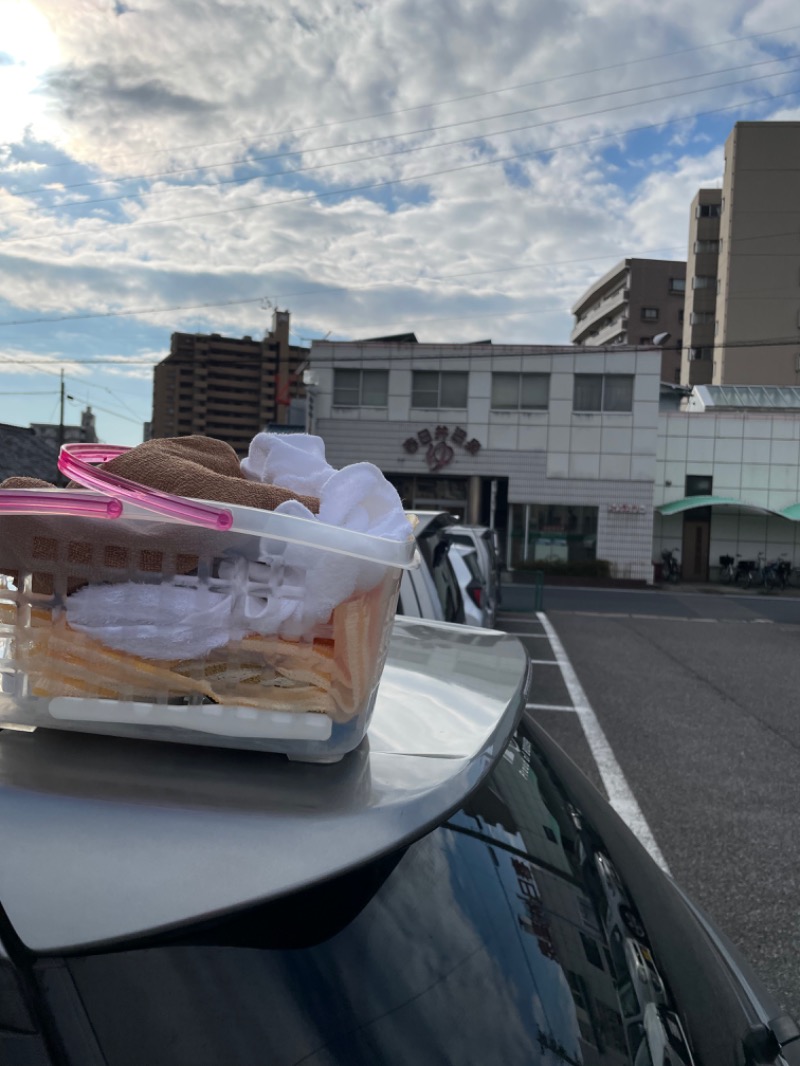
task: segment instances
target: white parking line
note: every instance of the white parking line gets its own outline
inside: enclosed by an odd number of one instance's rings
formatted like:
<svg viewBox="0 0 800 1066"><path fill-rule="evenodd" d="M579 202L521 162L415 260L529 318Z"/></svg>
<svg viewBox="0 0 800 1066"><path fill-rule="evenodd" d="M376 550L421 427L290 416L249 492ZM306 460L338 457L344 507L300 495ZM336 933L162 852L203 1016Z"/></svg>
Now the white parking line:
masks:
<svg viewBox="0 0 800 1066"><path fill-rule="evenodd" d="M547 660L529 659L529 662L533 665L538 665L559 666L558 662L555 660Z"/></svg>
<svg viewBox="0 0 800 1066"><path fill-rule="evenodd" d="M574 707L595 761L611 805L623 819L652 857L666 873L669 869L608 741L571 664L565 650L552 625L544 613L539 612L538 617L548 637Z"/></svg>
<svg viewBox="0 0 800 1066"><path fill-rule="evenodd" d="M526 709L531 710L538 710L555 711L575 713L575 708L572 706L555 705L534 703L526 703Z"/></svg>

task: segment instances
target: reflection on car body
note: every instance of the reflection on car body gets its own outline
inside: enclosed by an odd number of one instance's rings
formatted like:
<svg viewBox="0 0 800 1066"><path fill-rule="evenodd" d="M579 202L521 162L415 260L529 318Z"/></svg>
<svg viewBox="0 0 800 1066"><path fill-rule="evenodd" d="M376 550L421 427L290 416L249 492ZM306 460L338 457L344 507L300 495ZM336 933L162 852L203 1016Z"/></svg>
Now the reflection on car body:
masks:
<svg viewBox="0 0 800 1066"><path fill-rule="evenodd" d="M449 540L445 529L454 519L448 512L415 512L416 524L414 531L421 558L421 565L415 570L405 570L402 577L398 601L397 614L435 621L465 623L465 616L463 598L449 555Z"/></svg>
<svg viewBox="0 0 800 1066"><path fill-rule="evenodd" d="M394 775L425 783L433 761L426 742L417 758L386 753L384 744L367 745L325 775L325 832L329 845L305 860L319 872L299 887L163 929L59 953L8 952L25 972L26 987L67 1066L263 1066L438 1066L442 1063L515 1066L743 1066L745 1042L755 1028L772 1038L781 1010L767 998L755 998L755 982L721 955L710 932L589 783L535 722L525 719L481 753L476 776L455 805L443 792L439 814L409 833L406 811L387 820L379 805ZM470 691L487 691L492 675L469 670L474 642L503 641L498 633L399 621L395 627L432 671L448 652L446 630L456 634L460 670ZM372 833L391 826L399 834L393 845L334 875L325 864L336 862L341 811L369 809ZM280 819L302 802L302 782L317 777L270 761L259 764L256 798ZM72 807L93 806L93 778L82 773ZM789 1037L772 1061L797 1066L800 1042ZM137 799L163 819L171 800L156 791ZM647 939L637 937L624 923L626 906L638 917ZM103 738L94 738L104 767L118 755ZM291 862L303 863L303 847L286 842ZM158 882L158 871L146 869L139 892ZM193 900L189 881L177 886L181 903ZM28 794L15 783L13 797L25 810ZM117 787L135 791L137 778L130 773ZM413 686L407 693L411 706L424 698ZM253 786L244 782L241 803L246 808ZM466 697L461 700L464 728L470 727ZM0 1060L4 1017L0 1008Z"/></svg>
<svg viewBox="0 0 800 1066"><path fill-rule="evenodd" d="M477 551L473 548L459 543L451 543L449 550L450 559L461 591L466 623L478 627L491 627L493 613L489 605L485 581L479 567Z"/></svg>

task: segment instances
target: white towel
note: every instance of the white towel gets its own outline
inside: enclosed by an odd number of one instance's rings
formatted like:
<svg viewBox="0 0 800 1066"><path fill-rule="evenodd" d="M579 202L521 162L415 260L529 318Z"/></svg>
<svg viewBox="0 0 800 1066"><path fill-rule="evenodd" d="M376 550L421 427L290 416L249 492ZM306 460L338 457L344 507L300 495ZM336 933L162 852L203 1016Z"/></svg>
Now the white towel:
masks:
<svg viewBox="0 0 800 1066"><path fill-rule="evenodd" d="M326 624L334 608L356 592L364 592L375 586L386 574L383 565L266 537L260 541L257 562L238 555L222 561L213 588L202 587L190 576L156 586L130 582L86 587L66 598L68 624L115 648L151 659L196 658L252 632L294 638L312 635L317 626ZM241 469L249 479L271 483L321 499L318 516L296 500L285 501L276 512L393 540L405 540L413 534L397 492L374 465L362 461L337 471L327 463L322 438L303 434L283 435L261 433L254 439Z"/></svg>
<svg viewBox="0 0 800 1066"><path fill-rule="evenodd" d="M338 471L326 462L324 441L319 437L305 434L279 434L259 433L251 443L248 456L242 461L241 468L247 479L278 485L302 494L317 496L320 500L319 516L314 516L303 506L301 515L354 531L395 540L406 540L412 533L397 492L375 465L363 462L350 465ZM296 509L294 500L276 508L279 513L301 514Z"/></svg>
<svg viewBox="0 0 800 1066"><path fill-rule="evenodd" d="M156 585L125 582L118 584L89 585L68 596L66 602L67 621L71 627L85 633L112 648L155 660L198 658L234 639L242 639L246 630L234 623L234 598L227 590L216 592L203 587L165 583Z"/></svg>

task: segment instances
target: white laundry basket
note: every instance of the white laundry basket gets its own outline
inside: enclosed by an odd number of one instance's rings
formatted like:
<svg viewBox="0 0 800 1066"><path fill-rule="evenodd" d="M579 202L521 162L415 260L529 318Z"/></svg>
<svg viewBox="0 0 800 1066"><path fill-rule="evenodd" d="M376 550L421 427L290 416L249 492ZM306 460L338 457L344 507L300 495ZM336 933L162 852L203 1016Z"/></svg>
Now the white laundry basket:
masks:
<svg viewBox="0 0 800 1066"><path fill-rule="evenodd" d="M270 751L309 761L336 761L359 744L367 729L387 651L402 570L418 564L413 539L391 541L280 513L172 496L93 469L90 464L111 458L123 449L71 444L63 449L59 464L68 475L95 490L0 490L0 726L44 727ZM320 599L319 588L337 592L336 603Z"/></svg>

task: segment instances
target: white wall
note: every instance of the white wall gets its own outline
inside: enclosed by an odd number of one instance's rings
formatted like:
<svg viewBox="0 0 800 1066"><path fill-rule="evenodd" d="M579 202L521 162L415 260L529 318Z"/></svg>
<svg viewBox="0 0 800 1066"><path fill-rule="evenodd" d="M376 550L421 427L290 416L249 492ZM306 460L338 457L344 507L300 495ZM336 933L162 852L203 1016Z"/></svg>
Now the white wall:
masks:
<svg viewBox="0 0 800 1066"><path fill-rule="evenodd" d="M686 477L694 474L712 476L714 496L729 496L757 506L780 510L800 501L800 412L670 412L662 415L659 426L654 506L684 498ZM800 565L800 523L734 508L715 508L712 512L709 558L713 576L720 555L731 554L754 560L760 551L772 558L784 553ZM657 514L654 523L654 559L660 559L661 550L681 545L683 514L665 518Z"/></svg>
<svg viewBox="0 0 800 1066"><path fill-rule="evenodd" d="M598 507L598 557L610 560L615 576L652 581L652 503L659 421L658 404L661 357L659 351L544 351L525 346L494 346L491 355L463 346L375 346L314 343L311 361L319 384L316 390L316 431L325 438L329 460L336 466L366 458L392 474L428 474L423 448L411 456L402 449L402 442L423 426L460 425L483 445L475 457L460 452L443 474L509 477L509 503L581 504ZM633 411L629 413L577 413L572 410L574 372L635 374ZM412 369L470 370L468 408L460 411L412 409L410 402ZM550 402L548 411L491 411L491 371L550 372ZM338 358L342 367L389 369L388 409L333 408L333 368ZM623 504L643 509L642 514L609 511L609 505Z"/></svg>

